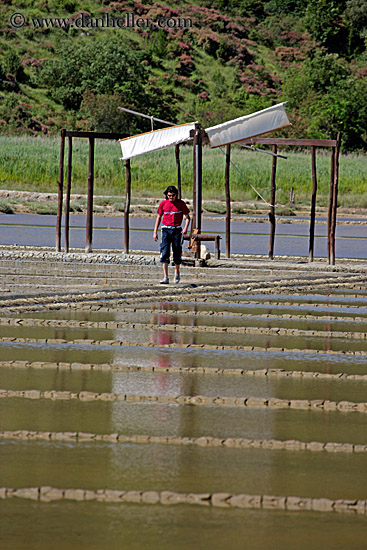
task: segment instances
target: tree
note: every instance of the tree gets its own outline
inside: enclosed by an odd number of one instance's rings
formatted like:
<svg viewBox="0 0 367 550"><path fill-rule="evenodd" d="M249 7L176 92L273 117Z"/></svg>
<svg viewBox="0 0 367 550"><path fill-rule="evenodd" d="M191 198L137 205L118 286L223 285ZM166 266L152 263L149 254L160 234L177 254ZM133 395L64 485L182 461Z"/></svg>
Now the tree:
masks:
<svg viewBox="0 0 367 550"><path fill-rule="evenodd" d="M144 66L144 55L127 48L126 44L110 39L98 38L92 42L86 41L76 44L69 40L65 41L60 49L56 52L57 58L46 62L43 68L39 70L36 82L39 86L47 87L53 99L68 109L78 109L82 101L83 94L87 88L91 91L100 94L110 94L119 93L123 99L124 103L137 104L144 100L144 86L147 81L147 72Z"/></svg>
<svg viewBox="0 0 367 550"><path fill-rule="evenodd" d="M365 40L367 37L367 2L364 0L348 0L346 4L346 9L343 15L343 19L349 31L348 42L348 46L349 54L359 53L363 51L365 44Z"/></svg>
<svg viewBox="0 0 367 550"><path fill-rule="evenodd" d="M342 20L342 16L345 9L345 0L309 0L307 5L305 21L306 27L310 32L313 38L324 46L329 51L343 53L346 49L348 32Z"/></svg>
<svg viewBox="0 0 367 550"><path fill-rule="evenodd" d="M336 54L326 54L319 53L314 59L305 61L301 68L291 68L287 73L282 88L284 99L288 100L296 126L294 130L302 131L303 135L314 138L330 138L338 132L342 132L343 148L347 150L367 149L367 80L361 77L353 76L346 62Z"/></svg>

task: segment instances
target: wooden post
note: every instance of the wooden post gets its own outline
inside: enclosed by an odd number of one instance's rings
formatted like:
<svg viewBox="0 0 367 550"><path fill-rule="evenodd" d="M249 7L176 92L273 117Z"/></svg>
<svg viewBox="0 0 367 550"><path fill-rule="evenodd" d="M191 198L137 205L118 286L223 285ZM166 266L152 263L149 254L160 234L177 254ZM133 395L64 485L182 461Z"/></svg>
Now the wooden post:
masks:
<svg viewBox="0 0 367 550"><path fill-rule="evenodd" d="M94 176L94 145L95 141L94 137L89 137L89 154L88 177L88 185L87 208L86 231L86 240L85 251L88 253L92 252L92 243L93 221L93 198Z"/></svg>
<svg viewBox="0 0 367 550"><path fill-rule="evenodd" d="M66 130L62 128L61 133L60 153L59 166L58 191L58 204L56 224L56 251L59 252L61 251L61 230L62 212L63 190L63 180L64 160L65 138Z"/></svg>
<svg viewBox="0 0 367 550"><path fill-rule="evenodd" d="M69 227L70 205L71 184L72 162L72 138L70 135L68 138L68 154L67 177L67 184L65 202L65 248L64 246L65 253L69 253Z"/></svg>
<svg viewBox="0 0 367 550"><path fill-rule="evenodd" d="M330 233L331 235L330 258L330 264L335 266L335 245L336 227L337 209L338 189L339 167L340 141L340 133L337 136L337 142L335 151L334 166L334 172L333 195L332 211L331 222L331 229Z"/></svg>
<svg viewBox="0 0 367 550"><path fill-rule="evenodd" d="M328 227L327 250L327 258L329 265L331 262L331 238L332 217L333 205L334 185L335 163L335 147L332 147L331 152L331 159L330 182L329 204L328 211Z"/></svg>
<svg viewBox="0 0 367 550"><path fill-rule="evenodd" d="M269 252L269 259L273 260L274 256L274 251L275 229L276 225L275 214L275 205L276 183L276 177L277 157L275 156L277 153L277 145L272 145L272 151L274 155L272 161L271 189L271 193L270 204L271 204L269 213L270 229Z"/></svg>
<svg viewBox="0 0 367 550"><path fill-rule="evenodd" d="M176 144L175 149L176 162L177 174L177 182L178 194L178 198L180 199L182 198L181 185L181 176L180 157L180 146Z"/></svg>
<svg viewBox="0 0 367 550"><path fill-rule="evenodd" d="M226 147L226 153L225 176L225 188L226 210L225 228L226 240L226 257L230 259L230 242L231 220L231 209L230 186L230 179L229 181L230 173L230 160L231 146L229 143Z"/></svg>
<svg viewBox="0 0 367 550"><path fill-rule="evenodd" d="M202 140L201 129L200 124L195 124L195 131L194 148L195 152L194 157L195 161L195 179L194 183L195 193L195 225L194 227L199 235L201 232L202 208ZM196 245L195 254L195 258L200 258L201 250L201 242L197 241Z"/></svg>
<svg viewBox="0 0 367 550"><path fill-rule="evenodd" d="M314 244L315 222L316 207L317 185L316 157L316 148L313 146L311 146L312 175L312 185L313 183L312 192L311 202L310 223L310 227L309 232L310 236L309 243L309 262L313 262L314 256Z"/></svg>
<svg viewBox="0 0 367 550"><path fill-rule="evenodd" d="M192 231L197 228L196 227L196 166L197 166L196 162L196 158L197 148L196 149L197 137L196 130L194 130L193 147L193 195L192 193L193 199L193 210L192 223L191 227Z"/></svg>
<svg viewBox="0 0 367 550"><path fill-rule="evenodd" d="M219 260L220 258L220 238L222 238L218 235L216 236L215 237L215 258Z"/></svg>
<svg viewBox="0 0 367 550"><path fill-rule="evenodd" d="M196 126L196 130L197 138L195 147L196 149L196 156L195 154L196 168L195 172L196 178L195 186L196 188L196 228L199 234L201 233L202 209L202 141L201 128L199 124Z"/></svg>
<svg viewBox="0 0 367 550"><path fill-rule="evenodd" d="M130 209L131 187L131 172L130 159L125 160L126 180L126 192L125 196L124 217L124 250L125 254L129 254L129 213Z"/></svg>

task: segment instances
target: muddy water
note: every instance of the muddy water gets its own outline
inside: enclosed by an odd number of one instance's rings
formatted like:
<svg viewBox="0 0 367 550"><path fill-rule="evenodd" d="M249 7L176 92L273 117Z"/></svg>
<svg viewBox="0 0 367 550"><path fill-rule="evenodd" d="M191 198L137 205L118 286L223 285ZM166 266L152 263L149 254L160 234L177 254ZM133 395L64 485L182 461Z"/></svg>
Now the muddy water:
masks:
<svg viewBox="0 0 367 550"><path fill-rule="evenodd" d="M68 342L57 344L4 342L0 344L0 361L108 363L113 367L164 367L167 372L77 370L64 367L0 367L0 388L107 392L158 395L258 396L268 398L367 401L367 383L349 380L259 376L170 372L170 367L207 367L251 370L274 369L328 373L367 374L367 357L304 353L303 349L320 350L365 351L367 342L361 339L199 332L194 327L268 327L365 332L367 323L353 320L351 316L367 317L367 306L362 297L297 297L294 305L285 305L291 297L277 296L275 306L266 303L271 298L258 295L251 304L234 303L230 295L227 303L152 303L138 306L153 312L93 312L81 311L29 312L28 318L104 321L154 324L160 327L110 329L24 326L20 327L0 326L0 335L28 338L63 338ZM367 453L322 452L146 444L142 445L100 442L68 442L6 439L0 441L0 486L20 487L49 485L62 488L164 490L184 492L224 492L360 499L367 498ZM366 517L329 513L207 509L203 507L67 502L40 503L13 499L0 502L0 541L6 549L80 548L193 549L292 548L363 548L365 544ZM149 403L64 401L45 399L35 400L9 397L0 399L0 430L70 431L100 433L143 434L188 437L212 436L222 438L235 437L367 444L366 414L316 410L270 409ZM170 343L259 346L264 349L256 351L167 348ZM71 343L76 339L115 340L140 344L136 347ZM191 331L165 330L165 324L192 327ZM255 315L251 318L214 314L223 311ZM342 318L331 321L316 318L333 312ZM284 347L284 352L265 351L269 346ZM279 318L288 314L298 314L300 319ZM258 317L267 313L277 317L269 319Z"/></svg>
<svg viewBox="0 0 367 550"><path fill-rule="evenodd" d="M126 346L96 346L77 344L41 344L9 343L0 343L1 360L6 361L12 360L36 362L41 361L61 362L108 363L116 366L141 367L151 367L158 366L166 368L177 366L181 368L191 368L210 367L222 369L231 368L251 370L264 369L283 369L287 371L311 371L334 374L344 372L348 374L367 374L367 358L363 356L332 355L320 353L316 354L312 353L292 352L225 350L182 349L168 349L163 347L153 348L141 346L139 348Z"/></svg>
<svg viewBox="0 0 367 550"><path fill-rule="evenodd" d="M2 474L11 487L25 487L31 474L34 486L46 486L77 487L87 489L97 489L103 487L112 487L119 489L133 490L137 487L159 491L161 487L168 486L174 491L181 492L189 491L199 493L211 491L220 492L224 486L231 493L268 494L300 494L311 497L344 498L364 498L367 488L367 479L361 480L360 474L366 463L365 457L358 454L344 456L340 453L308 453L276 451L269 452L262 449L197 448L192 446L137 445L109 444L95 442L72 445L56 441L51 445L45 441L14 441L2 446L1 451L3 461ZM62 455L64 468L60 469L58 459Z"/></svg>
<svg viewBox="0 0 367 550"><path fill-rule="evenodd" d="M200 407L145 403L126 403L122 402L108 403L99 401L88 404L77 401L56 401L46 400L36 401L13 398L0 400L0 429L19 430L26 426L28 430L45 431L77 431L97 433L121 433L129 435L140 434L198 437L205 435L216 437L245 437L257 439L298 439L304 441L330 441L366 444L365 417L361 414L333 412L327 414L317 411L224 408L212 406Z"/></svg>
<svg viewBox="0 0 367 550"><path fill-rule="evenodd" d="M217 375L161 373L131 372L118 372L108 373L80 371L76 372L53 369L29 369L7 368L0 369L0 388L16 390L20 389L27 390L36 388L42 391L46 391L50 388L60 391L70 391L74 392L91 391L99 393L108 392L149 395L175 395L238 396L289 399L319 399L337 401L346 400L356 402L362 402L366 400L367 394L367 382L336 380L299 379L290 377L279 380L273 377L259 376Z"/></svg>
<svg viewBox="0 0 367 550"><path fill-rule="evenodd" d="M142 309L148 309L154 312L162 313L168 309L171 315L172 311L179 313L183 311L195 315L209 311L214 315L218 312L222 318L223 312L239 314L264 315L268 314L275 315L289 315L294 314L306 316L317 316L324 315L341 316L347 320L351 317L356 316L367 319L367 306L357 308L350 304L346 304L347 308L337 305L330 307L331 304L318 304L313 306L308 304L300 305L298 301L288 305L281 304L281 301L269 305L269 296L265 303L258 302L242 304L234 302L226 301L225 304L207 300L205 303L185 302L156 302L143 304L139 304L136 309L137 312ZM35 312L35 311L22 313L22 318L30 318L80 320L100 321L119 320L125 313L120 313L117 307L108 311L90 311L60 310ZM12 314L8 317L19 317L19 314Z"/></svg>
<svg viewBox="0 0 367 550"><path fill-rule="evenodd" d="M274 326L281 328L289 328L306 330L337 331L344 331L367 332L367 318L356 321L351 320L325 319L307 319L291 318L293 319L282 318L281 314L277 313L270 318L266 318L268 314L253 314L251 311L243 314L248 316L239 317L228 315L223 315L192 313L183 314L175 313L132 312L125 312L127 313L111 314L109 321L166 325L222 327L263 327L270 328ZM40 319L39 315L27 315L30 318ZM51 315L50 318L56 319L56 316ZM98 316L93 321L98 322ZM84 319L75 319L82 322ZM22 318L27 318L23 314Z"/></svg>
<svg viewBox="0 0 367 550"><path fill-rule="evenodd" d="M198 313L194 314L165 313L161 310L159 313L147 312L130 312L115 314L111 313L109 321L128 323L151 324L163 327L173 325L178 325L182 327L235 327L280 328L306 330L321 331L334 331L367 333L367 317L356 320L346 318L342 319L324 319L315 317L314 319L303 319L299 313L291 318L284 318L282 313L274 313L269 319L269 314L255 314L251 312L246 312L243 316L228 315L202 314ZM34 315L28 315L28 318L40 320L45 318ZM53 314L49 319L61 319ZM94 318L92 322L98 322L102 319ZM7 333L1 329L1 333L4 337ZM83 321L86 319L71 319L70 320ZM21 328L17 333L18 338L21 334ZM59 333L66 329L58 328ZM108 338L105 332L101 337ZM82 334L82 338L85 331L81 328ZM22 315L22 318L26 319L26 315ZM13 335L10 330L8 335ZM103 321L108 320L104 317Z"/></svg>
<svg viewBox="0 0 367 550"><path fill-rule="evenodd" d="M140 323L155 323L163 325L197 326L222 327L262 327L269 328L273 327L299 329L306 330L315 330L328 331L332 330L341 331L367 332L367 319L362 321L329 320L317 319L284 319L279 316L271 319L257 315L248 312L249 317L240 317L221 315L203 315L197 314L193 315L167 314L162 313L154 315L150 313L127 313L118 315L118 321L126 321Z"/></svg>
<svg viewBox="0 0 367 550"><path fill-rule="evenodd" d="M0 514L3 539L8 542L7 549L30 550L68 549L77 542L78 550L95 550L105 548L112 550L128 549L133 550L186 550L190 548L197 550L229 548L233 550L275 548L295 548L293 541L297 540L297 550L308 550L312 548L324 548L343 549L364 547L366 527L365 518L352 514L340 515L336 520L328 514L318 514L313 512L285 514L275 511L213 509L181 506L121 505L96 503L68 502L47 504L15 500L0 501Z"/></svg>
<svg viewBox="0 0 367 550"><path fill-rule="evenodd" d="M263 334L243 334L203 332L175 331L160 329L153 329L149 330L128 328L113 331L102 329L76 329L41 327L14 327L2 326L0 332L3 337L11 337L45 339L64 339L71 342L77 339L90 339L99 341L108 340L116 340L126 345L130 343L143 344L151 343L157 346L171 344L185 344L223 346L251 346L267 348L275 347L291 349L297 349L349 351L367 350L367 344L365 340L360 341L343 338L331 338L307 336L295 336Z"/></svg>

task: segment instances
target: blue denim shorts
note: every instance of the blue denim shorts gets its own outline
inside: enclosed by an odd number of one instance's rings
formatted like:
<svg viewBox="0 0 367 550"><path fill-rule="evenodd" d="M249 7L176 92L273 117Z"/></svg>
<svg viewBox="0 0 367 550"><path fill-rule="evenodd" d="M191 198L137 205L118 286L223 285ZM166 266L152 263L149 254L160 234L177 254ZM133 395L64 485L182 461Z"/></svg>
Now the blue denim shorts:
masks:
<svg viewBox="0 0 367 550"><path fill-rule="evenodd" d="M163 226L161 232L162 238L160 248L161 255L160 260L161 263L170 263L170 249L172 246L173 258L173 262L177 265L181 264L182 248L183 239L182 230L182 226L168 228Z"/></svg>

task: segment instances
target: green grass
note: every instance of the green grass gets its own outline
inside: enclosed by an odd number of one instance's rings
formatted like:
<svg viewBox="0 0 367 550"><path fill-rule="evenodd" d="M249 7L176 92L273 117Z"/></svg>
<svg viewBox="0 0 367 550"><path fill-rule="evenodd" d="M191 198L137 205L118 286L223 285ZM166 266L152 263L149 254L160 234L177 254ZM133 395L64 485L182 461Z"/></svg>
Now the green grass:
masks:
<svg viewBox="0 0 367 550"><path fill-rule="evenodd" d="M44 192L57 192L58 181L60 138L12 137L0 136L0 188ZM231 198L236 201L255 201L260 206L262 202L244 179L248 180L266 200L270 201L270 183L272 156L233 147L231 156L233 163L230 176ZM132 175L132 197L161 197L167 185L176 184L176 166L174 148L164 150L131 159ZM312 185L311 176L311 155L307 152L285 152L288 159L278 159L277 170L277 203L288 205L290 189L294 189L296 207L310 202ZM125 193L125 172L124 163L120 161L121 150L118 142L101 141L97 140L95 150L95 194L116 196L116 203L122 206ZM367 155L349 154L340 157L339 202L342 207L367 207ZM203 200L224 200L224 172L225 156L222 150L203 147ZM72 193L86 193L88 174L88 140L73 139ZM330 179L330 152L319 149L317 155L318 193L318 205L326 206L328 202ZM192 193L192 146L181 146L182 185L184 198L190 198ZM65 149L65 165L67 158L67 147ZM95 204L104 205L102 199Z"/></svg>
<svg viewBox="0 0 367 550"><path fill-rule="evenodd" d="M26 203L27 207L30 211L35 213L38 214L49 215L53 215L57 214L57 204L45 204L40 202L34 201L30 201Z"/></svg>
<svg viewBox="0 0 367 550"><path fill-rule="evenodd" d="M226 211L226 207L221 203L203 203L203 209L209 212L213 213L224 214ZM232 211L233 213L233 208Z"/></svg>

